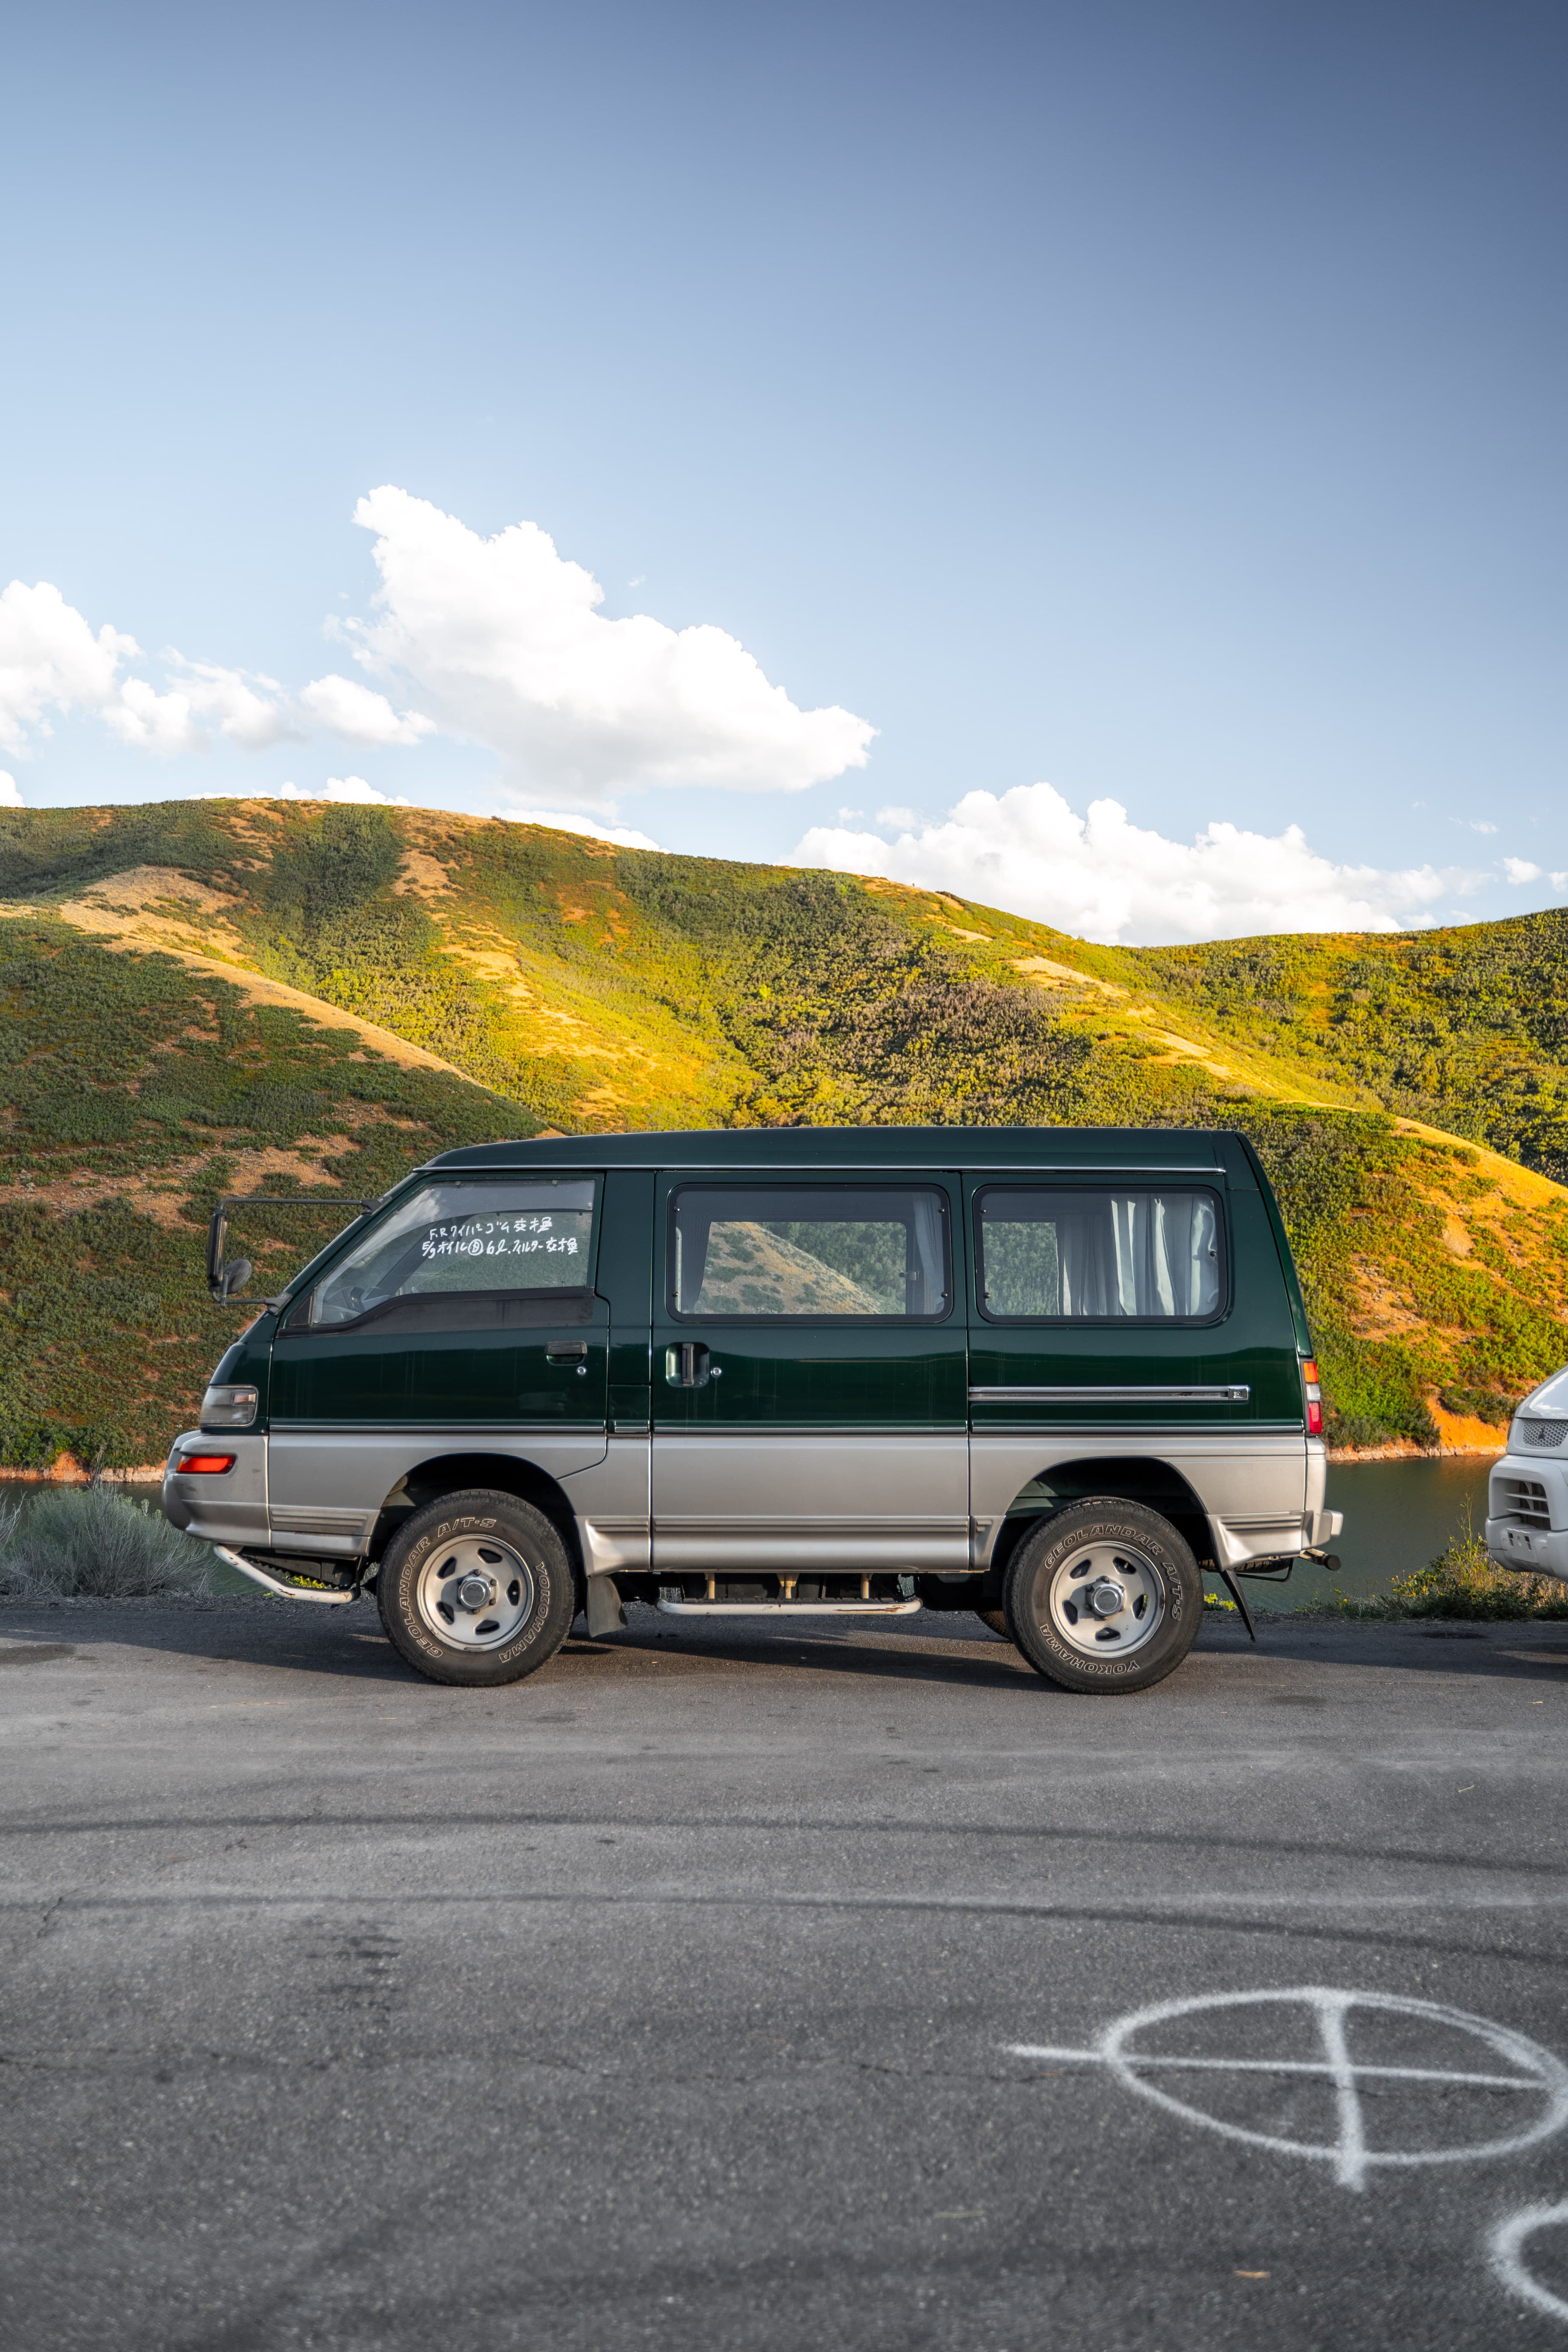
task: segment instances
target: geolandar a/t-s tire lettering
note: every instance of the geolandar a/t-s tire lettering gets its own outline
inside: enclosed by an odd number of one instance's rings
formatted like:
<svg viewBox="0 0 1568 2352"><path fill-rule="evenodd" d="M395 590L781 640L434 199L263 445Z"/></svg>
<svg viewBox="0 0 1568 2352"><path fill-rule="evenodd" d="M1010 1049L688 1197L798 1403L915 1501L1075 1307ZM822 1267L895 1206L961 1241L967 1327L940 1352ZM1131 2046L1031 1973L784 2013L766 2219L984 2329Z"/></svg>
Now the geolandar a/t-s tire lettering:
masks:
<svg viewBox="0 0 1568 2352"><path fill-rule="evenodd" d="M376 1591L382 1622L391 1641L408 1663L434 1681L467 1686L492 1686L524 1678L555 1654L570 1628L575 1606L574 1580L564 1542L552 1523L538 1509L505 1492L465 1489L416 1511L391 1539L378 1572Z"/></svg>
<svg viewBox="0 0 1568 2352"><path fill-rule="evenodd" d="M1146 1506L1112 1497L1089 1497L1048 1517L1019 1545L1005 1581L1005 1613L1015 1643L1043 1677L1072 1692L1127 1693L1146 1688L1173 1673L1192 1646L1202 1615L1203 1580L1189 1547L1172 1523Z"/></svg>

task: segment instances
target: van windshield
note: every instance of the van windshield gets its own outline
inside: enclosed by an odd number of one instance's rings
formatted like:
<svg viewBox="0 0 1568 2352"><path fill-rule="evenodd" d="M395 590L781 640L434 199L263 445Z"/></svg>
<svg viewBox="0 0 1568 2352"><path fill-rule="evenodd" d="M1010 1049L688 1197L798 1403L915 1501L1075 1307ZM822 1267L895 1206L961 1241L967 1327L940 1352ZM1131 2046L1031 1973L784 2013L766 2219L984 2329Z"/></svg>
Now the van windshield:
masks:
<svg viewBox="0 0 1568 2352"><path fill-rule="evenodd" d="M314 1327L351 1321L393 1297L584 1287L589 1284L595 1187L592 1178L555 1181L536 1180L426 1185L409 1195L371 1230L316 1288L310 1318Z"/></svg>

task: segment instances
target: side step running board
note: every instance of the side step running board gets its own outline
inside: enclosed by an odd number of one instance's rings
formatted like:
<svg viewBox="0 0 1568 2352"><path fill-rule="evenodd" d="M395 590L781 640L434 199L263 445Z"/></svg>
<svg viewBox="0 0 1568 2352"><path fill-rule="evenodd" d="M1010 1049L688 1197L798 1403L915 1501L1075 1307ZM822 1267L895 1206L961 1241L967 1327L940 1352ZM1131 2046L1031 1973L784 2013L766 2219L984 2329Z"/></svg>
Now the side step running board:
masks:
<svg viewBox="0 0 1568 2352"><path fill-rule="evenodd" d="M342 1606L356 1598L353 1591L311 1590L286 1583L225 1546L214 1544L212 1548L217 1557L228 1566L273 1594L292 1600Z"/></svg>
<svg viewBox="0 0 1568 2352"><path fill-rule="evenodd" d="M676 1614L773 1615L816 1615L890 1616L915 1613L923 1608L921 1600L826 1601L748 1601L671 1600L661 1595L657 1605L660 1612Z"/></svg>

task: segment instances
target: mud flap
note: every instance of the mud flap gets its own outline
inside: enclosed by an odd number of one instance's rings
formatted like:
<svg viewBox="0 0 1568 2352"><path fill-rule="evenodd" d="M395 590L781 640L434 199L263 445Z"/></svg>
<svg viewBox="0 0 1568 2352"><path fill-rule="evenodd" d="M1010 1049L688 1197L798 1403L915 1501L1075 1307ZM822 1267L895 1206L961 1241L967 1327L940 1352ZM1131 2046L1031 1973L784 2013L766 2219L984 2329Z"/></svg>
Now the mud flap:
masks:
<svg viewBox="0 0 1568 2352"><path fill-rule="evenodd" d="M1253 1619L1238 1576L1227 1568L1219 1568L1218 1572L1241 1615L1250 1638L1255 1644L1258 1637Z"/></svg>
<svg viewBox="0 0 1568 2352"><path fill-rule="evenodd" d="M590 1638L598 1638L626 1625L625 1610L613 1577L602 1574L585 1578L584 1611Z"/></svg>

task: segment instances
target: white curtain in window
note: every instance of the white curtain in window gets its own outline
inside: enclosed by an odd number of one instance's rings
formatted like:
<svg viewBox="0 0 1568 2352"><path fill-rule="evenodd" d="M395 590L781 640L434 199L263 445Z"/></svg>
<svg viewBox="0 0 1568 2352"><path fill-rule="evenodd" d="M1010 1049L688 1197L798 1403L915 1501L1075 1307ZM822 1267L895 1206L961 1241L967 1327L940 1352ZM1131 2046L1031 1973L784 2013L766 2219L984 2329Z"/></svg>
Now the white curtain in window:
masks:
<svg viewBox="0 0 1568 2352"><path fill-rule="evenodd" d="M1061 1215L1058 1222L1062 1315L1073 1318L1194 1318L1215 1312L1219 1296L1219 1264L1215 1209L1212 1197L1202 1193L1105 1195L1088 1213Z"/></svg>

